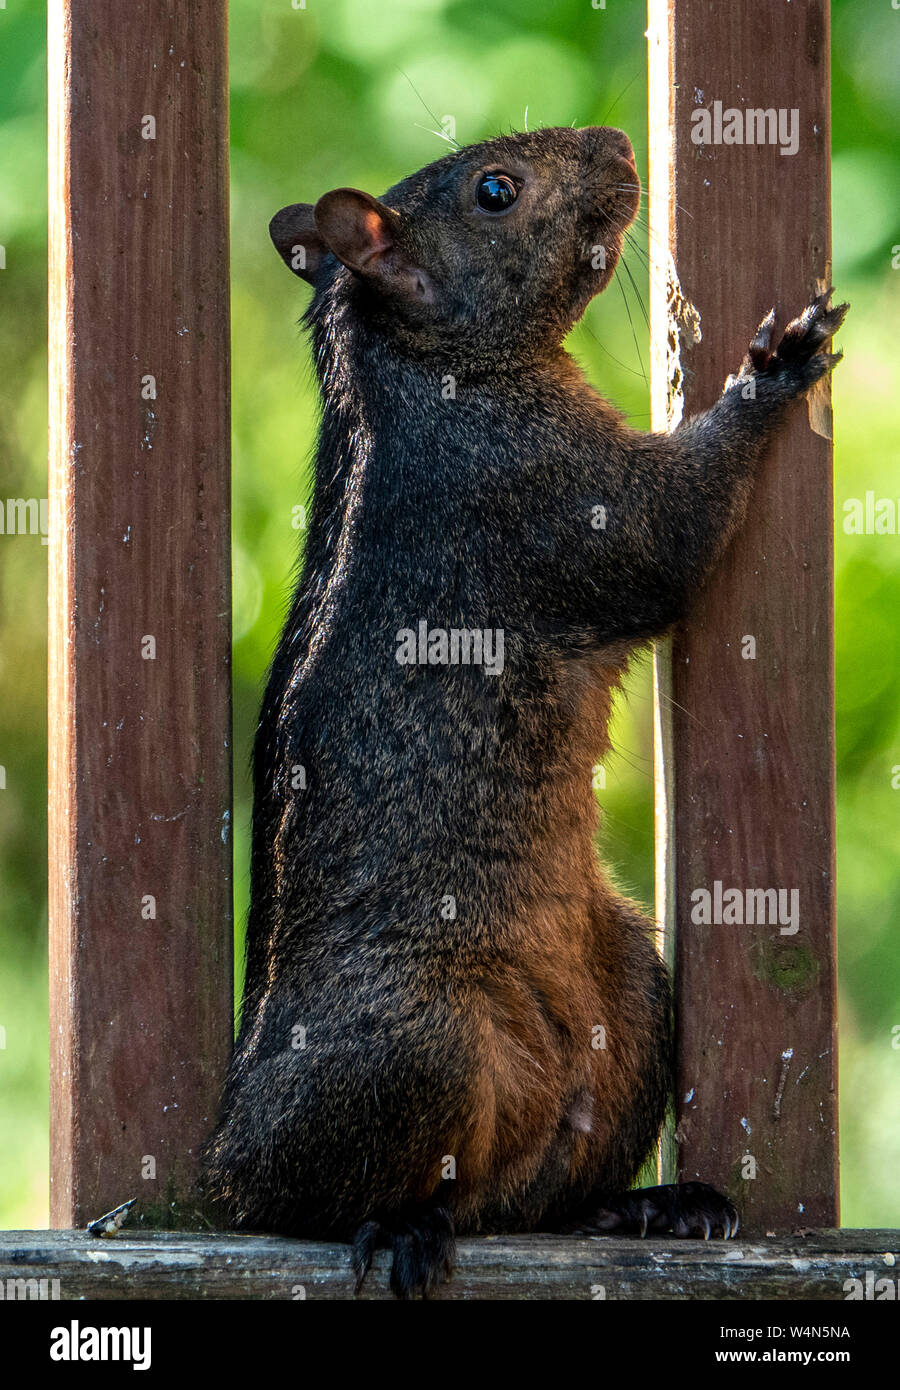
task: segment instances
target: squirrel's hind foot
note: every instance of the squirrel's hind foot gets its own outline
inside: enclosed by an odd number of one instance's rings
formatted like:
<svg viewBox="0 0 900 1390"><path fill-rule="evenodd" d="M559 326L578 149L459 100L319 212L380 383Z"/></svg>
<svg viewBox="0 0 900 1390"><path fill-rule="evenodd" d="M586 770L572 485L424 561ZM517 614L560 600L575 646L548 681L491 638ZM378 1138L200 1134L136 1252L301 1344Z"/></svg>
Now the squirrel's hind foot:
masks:
<svg viewBox="0 0 900 1390"><path fill-rule="evenodd" d="M357 1230L352 1243L351 1262L356 1278L356 1292L360 1293L375 1251L380 1248L390 1248L393 1254L390 1276L390 1289L399 1299L408 1299L418 1296L426 1298L438 1284L451 1276L455 1257L455 1241L453 1220L448 1208L440 1206L418 1207L367 1221Z"/></svg>
<svg viewBox="0 0 900 1390"><path fill-rule="evenodd" d="M708 1239L720 1234L725 1240L736 1236L739 1228L738 1212L731 1200L703 1182L680 1183L602 1195L594 1212L577 1226L580 1232L634 1234L644 1237L649 1233L670 1232L676 1236Z"/></svg>

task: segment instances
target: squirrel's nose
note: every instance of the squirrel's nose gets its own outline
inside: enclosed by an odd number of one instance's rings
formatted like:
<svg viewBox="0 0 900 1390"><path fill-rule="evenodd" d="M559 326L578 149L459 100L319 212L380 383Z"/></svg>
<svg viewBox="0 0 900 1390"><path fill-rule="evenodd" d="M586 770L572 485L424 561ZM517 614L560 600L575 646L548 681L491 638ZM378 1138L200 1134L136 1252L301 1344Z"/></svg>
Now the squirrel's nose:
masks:
<svg viewBox="0 0 900 1390"><path fill-rule="evenodd" d="M612 153L634 165L634 151L631 141L623 131L617 128L601 126L582 127L578 133L590 144L593 150Z"/></svg>

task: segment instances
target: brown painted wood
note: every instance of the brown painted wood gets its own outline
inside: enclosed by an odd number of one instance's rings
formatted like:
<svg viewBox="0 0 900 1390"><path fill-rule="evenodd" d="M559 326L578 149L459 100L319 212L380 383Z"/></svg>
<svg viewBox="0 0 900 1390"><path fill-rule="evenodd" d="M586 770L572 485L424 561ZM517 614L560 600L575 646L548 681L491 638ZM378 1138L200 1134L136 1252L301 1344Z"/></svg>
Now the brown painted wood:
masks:
<svg viewBox="0 0 900 1390"><path fill-rule="evenodd" d="M816 1299L843 1302L847 1279L889 1280L896 1292L900 1253L900 1232L893 1230L816 1231L791 1238L707 1242L664 1239L577 1238L536 1235L460 1240L454 1278L435 1292L438 1299L544 1300L548 1299L621 1300ZM298 1299L353 1300L354 1292L347 1246L254 1235L125 1232L113 1239L93 1239L82 1232L0 1232L0 1288L8 1289L7 1280L35 1280L37 1284L14 1287L5 1297L35 1298L43 1294L63 1301L83 1299L224 1300L260 1299L291 1302ZM388 1252L378 1252L361 1296L365 1300L388 1300Z"/></svg>
<svg viewBox="0 0 900 1390"><path fill-rule="evenodd" d="M763 466L746 525L689 618L657 660L659 903L666 907L677 975L677 1174L714 1182L737 1198L747 1232L838 1223L835 1000L832 607L832 486L829 395L819 387L816 401L794 405L788 424ZM666 292L667 252L671 250L683 294L700 314L702 342L680 345L686 415L710 405L740 361L758 320L775 303L782 323L830 281L829 20L827 0L650 0L653 296L653 419L663 429L677 413L676 300ZM799 889L799 932L783 935L779 925L699 925L692 921L692 891L717 883L729 888ZM719 100L726 108L798 111L799 149L783 156L777 144L694 144L692 113ZM756 638L756 659L741 656L745 636ZM758 1165L754 1180L741 1175L747 1153Z"/></svg>
<svg viewBox="0 0 900 1390"><path fill-rule="evenodd" d="M228 240L226 12L221 0L51 0L49 11L50 242L50 689L51 1213L54 1224L79 1225L133 1196L159 1221L185 1196L199 1145L212 1121L232 1026ZM141 915L148 894L156 900L156 920ZM156 640L156 659L142 658L148 636Z"/></svg>

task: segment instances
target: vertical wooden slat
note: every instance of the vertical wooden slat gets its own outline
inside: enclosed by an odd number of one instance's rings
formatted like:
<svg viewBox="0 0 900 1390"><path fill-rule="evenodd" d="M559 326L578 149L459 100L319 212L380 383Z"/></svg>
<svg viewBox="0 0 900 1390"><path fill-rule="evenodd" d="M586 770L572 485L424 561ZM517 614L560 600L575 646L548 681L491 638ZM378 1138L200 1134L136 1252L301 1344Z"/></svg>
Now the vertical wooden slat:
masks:
<svg viewBox="0 0 900 1390"><path fill-rule="evenodd" d="M677 1177L715 1182L738 1199L747 1231L837 1224L838 1217L835 1002L831 441L829 395L823 385L810 403L797 403L762 468L745 526L684 625L657 653L656 738L659 908L664 908L676 973L677 1084L676 1105ZM775 303L783 322L830 282L830 205L829 17L827 0L650 0L653 426L663 428L715 401L727 373L737 368L757 321ZM781 925L704 925L692 919L698 888L713 893L731 888L799 890L799 931L784 934ZM694 142L693 112L727 108L797 111L798 151L782 155L779 144ZM690 347L689 312L679 308L676 284L699 314L702 339Z"/></svg>
<svg viewBox="0 0 900 1390"><path fill-rule="evenodd" d="M51 1218L55 1225L79 1224L136 1195L152 1220L182 1219L199 1144L212 1122L232 1032L228 196L226 8L222 0L49 0L50 253L50 700Z"/></svg>

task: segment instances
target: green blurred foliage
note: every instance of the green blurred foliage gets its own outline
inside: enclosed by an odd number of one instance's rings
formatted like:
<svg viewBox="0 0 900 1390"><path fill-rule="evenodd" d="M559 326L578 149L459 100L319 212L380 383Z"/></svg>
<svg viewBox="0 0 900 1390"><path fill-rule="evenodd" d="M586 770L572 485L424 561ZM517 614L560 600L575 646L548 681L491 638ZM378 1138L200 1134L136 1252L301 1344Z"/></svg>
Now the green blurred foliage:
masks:
<svg viewBox="0 0 900 1390"><path fill-rule="evenodd" d="M246 769L262 682L287 602L300 539L292 509L306 500L317 409L307 351L296 326L307 292L286 274L267 242L267 219L282 205L348 182L377 192L444 151L434 124L451 112L462 143L528 124L619 123L632 134L640 168L646 172L645 12L641 0L611 0L605 10L577 0L382 0L307 0L307 10L294 10L289 0L231 0L236 834L236 911L241 924L246 909L250 788ZM900 1022L900 860L897 831L900 791L892 788L892 768L900 762L900 537L846 535L840 525L845 497L898 496L896 327L900 313L900 272L891 269L891 246L900 240L900 15L885 1L833 0L835 281L855 307L841 338L847 359L836 377L836 591L843 1208L846 1225L900 1225L894 1173L900 1161L899 1052L891 1048L891 1028ZM0 1225L39 1226L47 1221L46 547L30 536L0 539L0 753L8 781L0 796L0 1021ZM0 236L8 261L0 276L0 496L46 495L46 294L45 28L43 0L12 0L0 14ZM636 662L618 711L604 804L604 850L623 886L649 904L653 899L649 662ZM572 335L571 346L594 382L639 425L648 424L646 322L630 283L620 274ZM645 303L648 279L639 251L627 257Z"/></svg>

